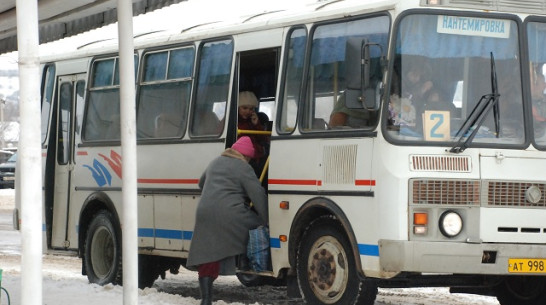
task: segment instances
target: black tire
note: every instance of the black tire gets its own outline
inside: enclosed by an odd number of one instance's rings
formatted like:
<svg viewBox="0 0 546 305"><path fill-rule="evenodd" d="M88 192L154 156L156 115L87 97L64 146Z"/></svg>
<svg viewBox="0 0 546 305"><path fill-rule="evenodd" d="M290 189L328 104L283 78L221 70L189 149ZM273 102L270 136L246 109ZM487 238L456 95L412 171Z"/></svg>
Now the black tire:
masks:
<svg viewBox="0 0 546 305"><path fill-rule="evenodd" d="M542 276L516 276L512 277L508 277L500 284L496 288L497 299L501 305L542 305L546 304L546 277Z"/></svg>
<svg viewBox="0 0 546 305"><path fill-rule="evenodd" d="M89 282L103 285L111 283L118 285L122 285L122 267L121 236L119 226L113 215L109 211L103 210L95 215L90 224L87 233L85 244L85 255L84 260Z"/></svg>
<svg viewBox="0 0 546 305"><path fill-rule="evenodd" d="M298 281L301 292L307 304L345 305L350 304L373 305L377 294L377 287L367 282L360 282L356 269L355 259L348 240L340 223L329 217L324 217L316 220L309 225L304 234L298 250L297 263L297 269Z"/></svg>

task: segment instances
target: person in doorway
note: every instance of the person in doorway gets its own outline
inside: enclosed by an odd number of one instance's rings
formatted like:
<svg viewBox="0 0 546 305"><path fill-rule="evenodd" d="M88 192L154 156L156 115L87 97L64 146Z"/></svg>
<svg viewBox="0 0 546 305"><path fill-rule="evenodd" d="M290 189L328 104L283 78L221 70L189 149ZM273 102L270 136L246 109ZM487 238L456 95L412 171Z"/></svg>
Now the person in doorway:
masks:
<svg viewBox="0 0 546 305"><path fill-rule="evenodd" d="M254 93L250 91L243 91L239 93L238 110L238 120L237 122L239 130L264 131L265 128L258 115L256 112L256 108L258 107L258 100ZM248 135L254 144L255 152L256 153L255 158L259 159L264 156L264 148L263 143L267 137L263 135Z"/></svg>
<svg viewBox="0 0 546 305"><path fill-rule="evenodd" d="M248 136L251 140L254 146L255 151L255 155L250 162L250 164L258 177L262 174L268 153L269 141L269 136L265 135L251 134L245 134L244 131L264 131L266 131L265 124L269 122L269 119L265 113L257 113L256 110L259 104L257 97L252 91L243 91L239 93L238 108L238 120L237 122L239 130L244 130L239 136Z"/></svg>
<svg viewBox="0 0 546 305"><path fill-rule="evenodd" d="M238 125L239 129L248 130L263 130L264 126L262 125L256 112L256 108L258 107L258 102L257 98L253 92L249 91L243 91L239 93L238 110Z"/></svg>
<svg viewBox="0 0 546 305"><path fill-rule="evenodd" d="M187 267L197 267L202 300L200 305L208 305L212 303L212 284L219 274L235 274L235 258L246 253L249 235L248 231L262 225L267 225L268 220L267 199L265 192L253 169L248 163L255 154L254 146L248 136L243 136L209 164L199 181L199 186L202 190L202 195L197 207L194 232L187 262ZM253 204L252 209L249 202Z"/></svg>

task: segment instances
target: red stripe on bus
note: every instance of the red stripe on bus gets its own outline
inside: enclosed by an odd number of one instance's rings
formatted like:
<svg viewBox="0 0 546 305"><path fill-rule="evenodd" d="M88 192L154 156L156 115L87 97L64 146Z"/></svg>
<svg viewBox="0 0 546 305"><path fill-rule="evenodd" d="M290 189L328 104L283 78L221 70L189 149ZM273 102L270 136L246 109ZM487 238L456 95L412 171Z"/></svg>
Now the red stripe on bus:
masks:
<svg viewBox="0 0 546 305"><path fill-rule="evenodd" d="M355 185L358 186L374 186L376 185L376 181L374 180L355 180Z"/></svg>
<svg viewBox="0 0 546 305"><path fill-rule="evenodd" d="M138 179L139 184L140 183L159 184L198 184L199 180L197 179L159 179L145 178L142 178Z"/></svg>
<svg viewBox="0 0 546 305"><path fill-rule="evenodd" d="M311 185L322 186L322 181L320 180L304 180L284 179L270 179L268 180L269 184L284 185ZM358 186L374 186L376 185L376 181L374 180L355 180L355 185Z"/></svg>
<svg viewBox="0 0 546 305"><path fill-rule="evenodd" d="M77 151L77 155L80 156L87 156L88 154L88 152L86 151Z"/></svg>
<svg viewBox="0 0 546 305"><path fill-rule="evenodd" d="M322 181L318 180L303 180L285 179L270 179L268 180L269 184L288 185L322 185Z"/></svg>

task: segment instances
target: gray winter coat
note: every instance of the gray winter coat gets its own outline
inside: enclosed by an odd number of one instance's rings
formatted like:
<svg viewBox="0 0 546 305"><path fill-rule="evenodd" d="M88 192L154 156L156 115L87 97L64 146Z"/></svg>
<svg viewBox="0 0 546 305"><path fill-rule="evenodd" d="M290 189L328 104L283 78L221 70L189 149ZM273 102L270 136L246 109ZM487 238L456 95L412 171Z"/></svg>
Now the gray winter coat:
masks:
<svg viewBox="0 0 546 305"><path fill-rule="evenodd" d="M229 257L245 253L248 241L248 231L261 225L268 224L267 198L264 190L254 171L241 154L229 148L218 157L210 163L200 179L199 186L202 190L202 196L196 210L196 222L192 239L187 265L189 267L222 260ZM253 203L255 211L251 210L248 206L249 201Z"/></svg>

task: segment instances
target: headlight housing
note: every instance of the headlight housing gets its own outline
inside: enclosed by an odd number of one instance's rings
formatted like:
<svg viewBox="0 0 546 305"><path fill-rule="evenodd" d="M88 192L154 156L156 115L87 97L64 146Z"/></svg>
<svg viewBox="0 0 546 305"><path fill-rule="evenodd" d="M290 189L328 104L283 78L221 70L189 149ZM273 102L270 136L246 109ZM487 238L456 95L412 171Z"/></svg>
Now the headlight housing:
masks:
<svg viewBox="0 0 546 305"><path fill-rule="evenodd" d="M462 231L463 227L463 221L461 216L456 212L452 210L447 211L443 212L439 220L439 228L442 234L447 237L452 238L458 235Z"/></svg>

